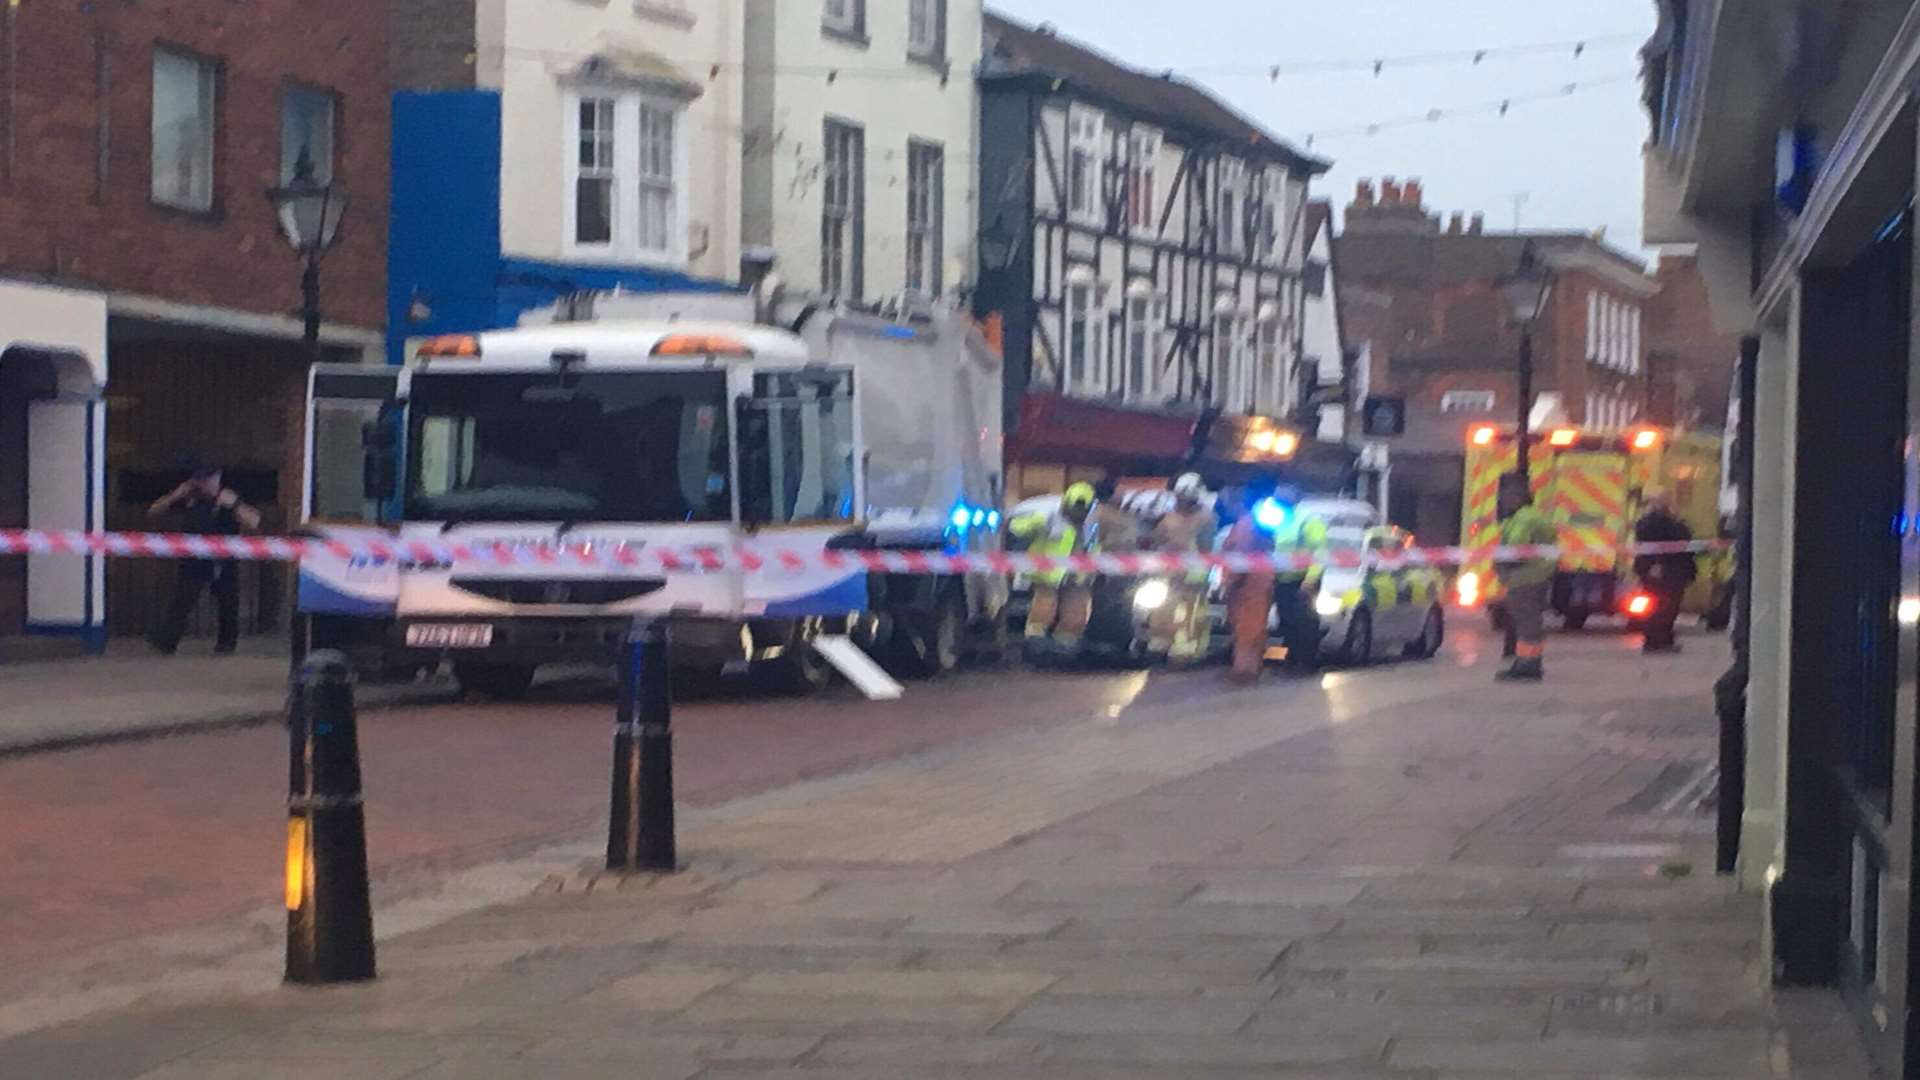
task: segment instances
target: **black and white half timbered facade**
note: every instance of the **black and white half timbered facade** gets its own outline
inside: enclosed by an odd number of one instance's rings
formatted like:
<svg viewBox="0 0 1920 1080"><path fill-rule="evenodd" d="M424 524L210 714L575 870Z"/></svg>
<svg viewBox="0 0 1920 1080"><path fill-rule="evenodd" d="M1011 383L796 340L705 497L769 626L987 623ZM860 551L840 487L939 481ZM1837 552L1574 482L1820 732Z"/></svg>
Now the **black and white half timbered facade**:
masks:
<svg viewBox="0 0 1920 1080"><path fill-rule="evenodd" d="M989 13L981 75L980 313L999 320L1007 363L1009 420L1029 393L1142 409L1294 419L1301 397L1319 381L1318 365L1303 354L1303 306L1318 287L1308 281L1308 186L1329 164L1293 149L1189 82L1131 70L1046 28L1032 29Z"/></svg>

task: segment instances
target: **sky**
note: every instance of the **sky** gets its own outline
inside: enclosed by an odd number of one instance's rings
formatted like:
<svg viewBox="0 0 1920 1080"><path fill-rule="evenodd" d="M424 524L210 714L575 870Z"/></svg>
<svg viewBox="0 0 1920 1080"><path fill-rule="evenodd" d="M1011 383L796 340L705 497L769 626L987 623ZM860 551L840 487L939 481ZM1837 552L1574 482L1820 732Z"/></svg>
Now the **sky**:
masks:
<svg viewBox="0 0 1920 1080"><path fill-rule="evenodd" d="M1653 0L1162 0L990 0L989 7L1023 22L1052 22L1061 35L1095 46L1128 65L1154 71L1170 69L1204 85L1266 128L1304 150L1308 133L1319 133L1309 151L1334 162L1314 191L1343 209L1360 178L1419 178L1430 211L1485 211L1489 230L1514 228L1517 195L1522 228L1605 229L1609 241L1632 253L1640 251L1641 149L1648 124L1639 101L1637 52L1657 21ZM1274 65L1361 60L1358 70L1270 74ZM1477 65L1468 57L1425 63L1394 63L1394 57L1489 50ZM1577 59L1573 47L1501 56L1500 48L1592 41ZM1384 126L1376 135L1332 133L1406 117L1420 118L1410 126ZM1515 100L1504 119L1495 114L1498 101L1552 96L1536 103ZM1493 105L1484 114L1447 116L1449 109ZM1572 96L1560 93L1569 82L1583 84ZM1443 113L1437 122L1424 119L1435 108ZM1377 76L1369 60L1386 61Z"/></svg>

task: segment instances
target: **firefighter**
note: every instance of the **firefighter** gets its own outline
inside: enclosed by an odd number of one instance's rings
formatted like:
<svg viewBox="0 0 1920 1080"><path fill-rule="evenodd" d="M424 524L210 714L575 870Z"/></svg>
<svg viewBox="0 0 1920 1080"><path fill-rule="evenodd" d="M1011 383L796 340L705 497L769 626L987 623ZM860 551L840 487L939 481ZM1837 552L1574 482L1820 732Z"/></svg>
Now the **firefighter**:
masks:
<svg viewBox="0 0 1920 1080"><path fill-rule="evenodd" d="M1253 571L1234 573L1229 582L1228 603L1233 639L1233 653L1230 680L1249 684L1257 681L1263 669L1269 630L1269 619L1275 587L1275 571ZM1230 552L1271 555L1275 549L1274 521L1263 510L1263 506L1276 506L1266 490L1252 487L1242 489L1239 516L1226 537L1224 548Z"/></svg>
<svg viewBox="0 0 1920 1080"><path fill-rule="evenodd" d="M1088 578L1058 569L1034 574L1031 603L1025 629L1025 647L1030 660L1042 657L1050 644L1053 650L1067 656L1077 649L1091 616L1092 596ZM1097 531L1093 516L1097 497L1091 484L1075 483L1065 489L1056 513L1023 515L1008 522L1012 536L1031 540L1027 550L1032 554L1059 557L1096 551Z"/></svg>
<svg viewBox="0 0 1920 1080"><path fill-rule="evenodd" d="M1149 653L1176 662L1188 662L1205 657L1210 644L1210 625L1207 613L1207 570L1197 569L1170 575L1167 599L1150 615ZM1187 473L1173 483L1174 507L1156 523L1147 541L1153 551L1188 554L1211 552L1215 546L1219 523L1200 475Z"/></svg>
<svg viewBox="0 0 1920 1080"><path fill-rule="evenodd" d="M1514 644L1513 664L1497 675L1502 681L1538 681L1543 678L1544 616L1557 559L1550 555L1527 558L1501 557L1495 565L1506 594L1505 609ZM1503 475L1498 484L1499 544L1503 547L1557 544L1558 536L1554 524L1533 506L1527 477L1516 472Z"/></svg>
<svg viewBox="0 0 1920 1080"><path fill-rule="evenodd" d="M1648 614L1643 642L1643 653L1679 652L1674 628L1685 593L1697 575L1696 558L1690 551L1669 554L1645 554L1636 556L1633 569L1642 587L1653 599L1653 610ZM1694 538L1689 527L1672 514L1668 493L1660 489L1648 489L1643 496L1646 511L1635 526L1635 538L1638 543L1691 542Z"/></svg>
<svg viewBox="0 0 1920 1080"><path fill-rule="evenodd" d="M1274 554L1280 565L1275 574L1274 602L1279 625L1288 647L1289 662L1297 669L1311 669L1319 656L1321 623L1313 608L1313 595L1318 589L1325 565L1319 559L1327 550L1328 533L1325 521L1316 516L1303 514L1296 509L1289 509L1284 520L1274 531ZM1290 561L1302 555L1313 555L1317 560L1310 566L1290 565Z"/></svg>

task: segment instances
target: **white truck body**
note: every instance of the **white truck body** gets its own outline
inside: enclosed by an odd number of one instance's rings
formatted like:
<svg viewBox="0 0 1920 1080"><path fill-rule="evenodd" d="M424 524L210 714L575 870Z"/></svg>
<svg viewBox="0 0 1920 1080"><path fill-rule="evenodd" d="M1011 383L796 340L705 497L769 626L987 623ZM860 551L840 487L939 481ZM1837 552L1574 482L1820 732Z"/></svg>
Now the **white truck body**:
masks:
<svg viewBox="0 0 1920 1080"><path fill-rule="evenodd" d="M405 422L404 470L389 527L325 527L319 531L524 549L528 554L506 566L314 557L301 566L299 610L337 630L350 619L363 645L370 627L391 663L435 657L518 665L605 658L635 616L672 616L680 659L723 666L769 659L802 647L814 632L879 631L873 584L864 570L830 569L818 557L829 545L957 550L994 547L1000 477L999 361L964 316L951 312L913 323L824 311L796 313L793 330L754 323L751 297L697 297L701 318L689 318L671 297L612 297L586 322L555 322L475 335L475 356L423 356L397 373L396 405ZM542 559L541 550L581 545L756 553L767 569L677 573ZM984 578L965 582L969 612L1004 603L1004 591ZM802 570L777 558L787 551L801 556Z"/></svg>

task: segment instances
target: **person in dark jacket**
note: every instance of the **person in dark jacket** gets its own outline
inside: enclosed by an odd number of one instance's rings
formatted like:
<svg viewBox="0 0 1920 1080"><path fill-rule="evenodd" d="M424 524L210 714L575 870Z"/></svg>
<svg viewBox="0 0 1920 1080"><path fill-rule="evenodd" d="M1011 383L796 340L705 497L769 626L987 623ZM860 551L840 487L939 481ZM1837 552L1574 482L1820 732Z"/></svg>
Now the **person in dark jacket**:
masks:
<svg viewBox="0 0 1920 1080"><path fill-rule="evenodd" d="M1679 652L1674 629L1684 595L1697 574L1696 558L1690 551L1667 554L1640 554L1634 559L1634 570L1642 587L1654 600L1653 610L1647 618L1643 647L1645 653ZM1672 513L1668 497L1664 491L1649 489L1644 496L1646 511L1635 526L1636 543L1688 542L1695 539L1689 527Z"/></svg>
<svg viewBox="0 0 1920 1080"><path fill-rule="evenodd" d="M232 560L189 559L181 561L169 606L150 642L161 655L174 655L185 632L186 624L203 591L210 591L215 599L217 622L216 653L225 654L235 651L239 633L237 563ZM184 532L200 535L232 535L259 527L261 515L224 484L220 467L191 463L189 479L150 505L148 513L156 517L178 512Z"/></svg>

